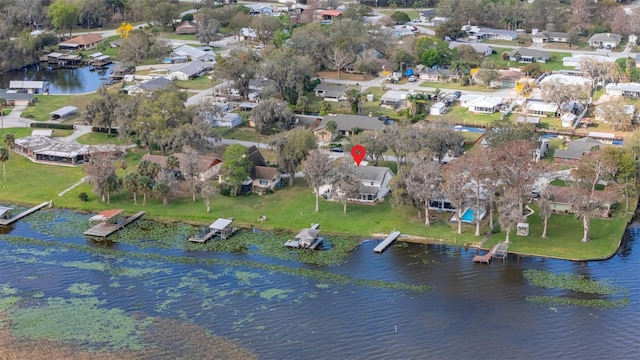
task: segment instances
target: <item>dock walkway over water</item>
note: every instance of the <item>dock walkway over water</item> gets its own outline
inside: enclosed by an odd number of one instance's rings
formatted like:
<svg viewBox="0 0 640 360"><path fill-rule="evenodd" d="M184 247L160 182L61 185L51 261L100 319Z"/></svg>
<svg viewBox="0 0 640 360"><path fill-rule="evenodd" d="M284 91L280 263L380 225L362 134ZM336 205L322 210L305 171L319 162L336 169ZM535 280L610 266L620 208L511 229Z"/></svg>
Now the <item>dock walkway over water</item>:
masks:
<svg viewBox="0 0 640 360"><path fill-rule="evenodd" d="M389 234L385 240L384 240L374 248L374 252L379 253L381 253L388 247L399 237L401 233L399 231L395 231L390 234Z"/></svg>
<svg viewBox="0 0 640 360"><path fill-rule="evenodd" d="M205 243L212 238L219 235L222 240L224 240L228 238L236 232L237 228L230 226L234 219L229 219L219 218L213 223L209 227L209 231L205 234L201 236L197 235L192 236L188 240L195 243Z"/></svg>
<svg viewBox="0 0 640 360"><path fill-rule="evenodd" d="M304 228L295 236L295 240L290 240L285 242L284 246L292 248L308 248L314 250L323 242L323 238L318 236L320 232L319 228L320 224L315 223L309 228Z"/></svg>
<svg viewBox="0 0 640 360"><path fill-rule="evenodd" d="M497 258L505 260L507 256L508 243L500 243L493 246L486 254L482 255L475 255L472 262L478 262L485 263L489 264L493 258Z"/></svg>
<svg viewBox="0 0 640 360"><path fill-rule="evenodd" d="M110 223L107 221L116 216L122 212L122 210L107 210L91 218L90 222L93 218L95 222L96 219L101 220L101 222L84 232L84 235L90 236L101 237L105 238L118 231L122 229L131 223L135 221L141 217L147 212L143 211L140 211L121 222L114 223ZM110 216L106 217L100 214L107 213L108 211Z"/></svg>
<svg viewBox="0 0 640 360"><path fill-rule="evenodd" d="M9 225L35 212L47 206L51 206L51 202L44 202L42 203L22 212L10 218L6 219L0 219L0 225L4 226ZM2 208L5 209L10 210L10 208Z"/></svg>

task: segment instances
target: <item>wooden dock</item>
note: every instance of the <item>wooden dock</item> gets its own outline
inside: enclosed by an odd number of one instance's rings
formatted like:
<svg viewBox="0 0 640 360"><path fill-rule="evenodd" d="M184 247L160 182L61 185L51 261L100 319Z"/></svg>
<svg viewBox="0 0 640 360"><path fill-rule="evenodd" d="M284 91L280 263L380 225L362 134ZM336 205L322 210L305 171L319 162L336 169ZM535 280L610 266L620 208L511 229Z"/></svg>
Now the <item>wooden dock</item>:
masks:
<svg viewBox="0 0 640 360"><path fill-rule="evenodd" d="M51 202L44 202L27 210L8 219L0 219L0 225L4 226L9 225L17 221L18 220L23 218L51 204Z"/></svg>
<svg viewBox="0 0 640 360"><path fill-rule="evenodd" d="M100 223L96 225L84 232L84 235L90 236L101 237L105 238L114 233L118 231L143 216L147 212L143 211L139 211L139 212L127 218L120 223L113 224L105 223Z"/></svg>
<svg viewBox="0 0 640 360"><path fill-rule="evenodd" d="M220 218L213 223L209 226L209 230L206 234L202 235L195 235L190 237L188 241L196 243L205 243L212 238L216 236L220 236L221 240L225 240L234 234L237 230L237 228L230 226L233 221L232 217L228 219Z"/></svg>
<svg viewBox="0 0 640 360"><path fill-rule="evenodd" d="M219 232L219 230L215 229L211 230L204 235L201 236L197 235L191 236L188 240L189 242L200 243L205 243L212 238L216 236Z"/></svg>
<svg viewBox="0 0 640 360"><path fill-rule="evenodd" d="M399 231L395 231L390 234L389 234L385 240L384 240L374 248L374 252L379 253L381 253L388 247L399 237L401 233Z"/></svg>
<svg viewBox="0 0 640 360"><path fill-rule="evenodd" d="M475 255L472 262L476 262L489 264L497 247L497 245L496 245L485 254L483 255Z"/></svg>

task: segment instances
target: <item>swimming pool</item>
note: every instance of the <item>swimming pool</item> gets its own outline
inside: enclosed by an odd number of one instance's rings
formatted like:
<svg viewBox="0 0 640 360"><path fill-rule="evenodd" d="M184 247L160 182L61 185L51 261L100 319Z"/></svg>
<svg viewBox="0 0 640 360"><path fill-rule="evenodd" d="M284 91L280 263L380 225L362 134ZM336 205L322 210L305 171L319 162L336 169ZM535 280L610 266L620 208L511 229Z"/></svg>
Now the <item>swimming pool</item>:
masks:
<svg viewBox="0 0 640 360"><path fill-rule="evenodd" d="M486 131L486 129L480 128L458 125L453 127L453 129L456 131L462 131L478 133L485 133Z"/></svg>
<svg viewBox="0 0 640 360"><path fill-rule="evenodd" d="M467 223L473 223L475 220L475 211L471 208L466 208L463 213L461 217L461 221ZM478 213L478 218L481 219L485 216L485 211L481 211L479 212ZM454 217L452 218L455 218L455 214Z"/></svg>

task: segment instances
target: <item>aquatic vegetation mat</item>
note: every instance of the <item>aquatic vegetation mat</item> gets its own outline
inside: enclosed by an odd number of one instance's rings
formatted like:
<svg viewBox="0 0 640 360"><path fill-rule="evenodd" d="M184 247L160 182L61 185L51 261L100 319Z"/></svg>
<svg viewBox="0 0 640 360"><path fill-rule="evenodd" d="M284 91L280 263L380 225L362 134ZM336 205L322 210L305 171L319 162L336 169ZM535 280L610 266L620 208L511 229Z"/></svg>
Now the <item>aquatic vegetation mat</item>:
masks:
<svg viewBox="0 0 640 360"><path fill-rule="evenodd" d="M524 277L535 286L543 288L549 288L566 289L578 292L594 294L609 295L615 295L624 293L623 289L617 288L605 280L593 280L583 275L566 273L556 274L546 271L529 269L523 272Z"/></svg>
<svg viewBox="0 0 640 360"><path fill-rule="evenodd" d="M577 293L590 296L613 296L626 294L629 292L624 289L616 287L605 280L594 280L584 275L565 273L556 274L551 272L530 269L523 272L524 277L534 286L542 288L551 289L570 290ZM532 302L551 305L590 307L603 309L607 309L625 306L629 304L629 297L617 299L595 298L577 298L566 296L527 296L526 300Z"/></svg>

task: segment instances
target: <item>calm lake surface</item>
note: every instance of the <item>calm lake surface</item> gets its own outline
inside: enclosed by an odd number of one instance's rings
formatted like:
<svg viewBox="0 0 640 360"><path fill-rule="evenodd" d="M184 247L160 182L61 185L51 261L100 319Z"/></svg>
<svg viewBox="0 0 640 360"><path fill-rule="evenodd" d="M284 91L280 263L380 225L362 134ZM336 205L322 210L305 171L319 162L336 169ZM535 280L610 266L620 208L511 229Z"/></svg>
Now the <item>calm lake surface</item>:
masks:
<svg viewBox="0 0 640 360"><path fill-rule="evenodd" d="M640 224L631 224L619 253L607 261L582 263L534 258L511 258L486 265L471 262L476 251L445 246L398 244L381 254L373 254L377 240L363 242L347 262L339 266L323 267L263 257L248 251L241 253L218 253L116 243L100 245L81 236L88 215L53 209L39 212L24 219L0 236L0 302L10 294L23 298L22 306L36 306L51 298L75 299L98 298L100 309L122 311L126 314L177 319L204 327L213 334L232 339L266 359L473 359L483 356L494 358L538 359L543 358L636 359L640 350L640 255L637 250ZM608 280L612 286L624 289L624 295L604 296L535 287L522 274L527 269L586 275L597 281ZM629 298L628 305L611 309L543 304L526 301L531 295L595 299ZM421 291L334 280L346 278L412 285L427 285L431 290ZM311 270L319 276L298 276L295 271Z"/></svg>
<svg viewBox="0 0 640 360"><path fill-rule="evenodd" d="M106 78L109 74L108 70L112 65L100 71L91 71L89 66L72 69L55 69L49 70L45 63L41 66L30 66L19 70L6 73L0 73L0 88L8 88L10 81L15 80L42 81L49 81L49 86L50 94L79 94L96 91L101 84L101 78Z"/></svg>

